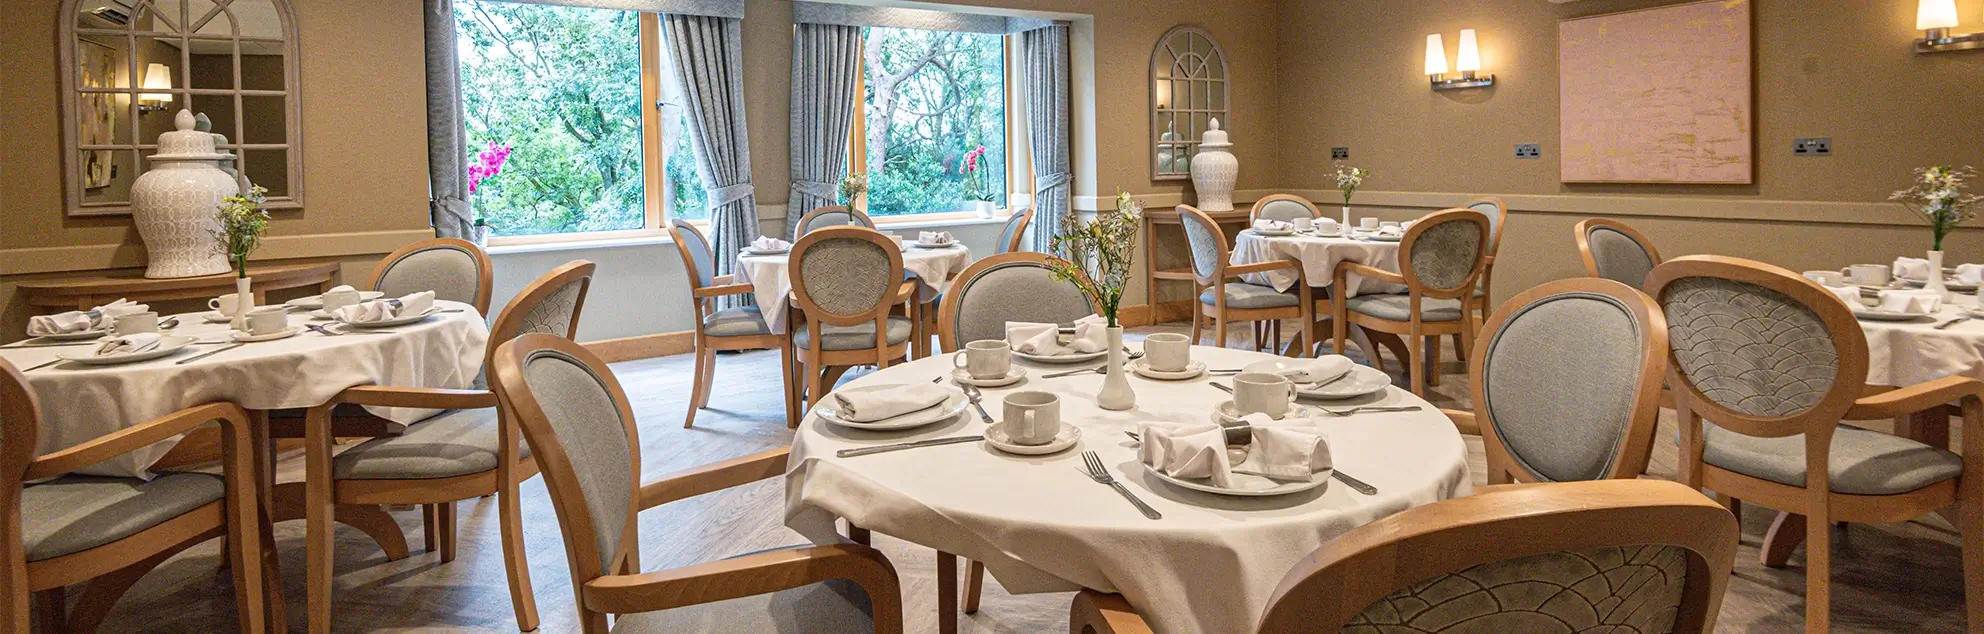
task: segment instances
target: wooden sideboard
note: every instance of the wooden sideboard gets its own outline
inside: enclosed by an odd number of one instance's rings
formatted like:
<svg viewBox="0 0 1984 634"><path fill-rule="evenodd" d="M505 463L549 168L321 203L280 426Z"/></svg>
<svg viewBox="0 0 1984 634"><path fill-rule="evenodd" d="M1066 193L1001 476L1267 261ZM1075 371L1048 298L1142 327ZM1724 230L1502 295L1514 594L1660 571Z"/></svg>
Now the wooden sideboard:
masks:
<svg viewBox="0 0 1984 634"><path fill-rule="evenodd" d="M1160 293L1160 282L1183 282L1188 290L1196 290L1190 255L1190 247L1184 234L1179 212L1174 209L1146 210L1143 215L1143 259L1145 263L1146 301L1150 307L1152 324L1190 319L1195 293L1188 293L1185 302L1166 301ZM1247 227L1250 213L1246 208L1226 212L1205 212L1224 229L1229 250L1238 231Z"/></svg>
<svg viewBox="0 0 1984 634"><path fill-rule="evenodd" d="M138 302L209 298L234 292L235 278L234 273L174 279L147 279L139 272L117 274L23 281L15 286L32 310L44 313L89 309L122 298ZM274 264L252 265L248 268L257 305L267 304L266 292L315 286L319 292L328 290L340 267L337 262L307 264Z"/></svg>

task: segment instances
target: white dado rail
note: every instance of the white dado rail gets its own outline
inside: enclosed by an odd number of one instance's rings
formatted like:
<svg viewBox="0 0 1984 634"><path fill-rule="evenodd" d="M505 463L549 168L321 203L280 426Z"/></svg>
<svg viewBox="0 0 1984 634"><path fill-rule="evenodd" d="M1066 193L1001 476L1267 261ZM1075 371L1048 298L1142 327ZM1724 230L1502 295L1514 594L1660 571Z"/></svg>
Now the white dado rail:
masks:
<svg viewBox="0 0 1984 634"><path fill-rule="evenodd" d="M1723 221L1758 221L1913 227L1921 225L1891 202L1849 202L1774 200L1716 197L1561 194L1533 194L1366 191L1358 191L1353 207L1447 209L1488 194L1502 198L1513 213L1539 213L1613 217L1660 217ZM1280 193L1295 194L1318 204L1341 205L1341 194L1333 189L1252 189L1235 191L1234 202L1242 208L1267 195ZM1133 193L1150 208L1166 208L1191 203L1194 198L1185 192ZM1074 200L1075 210L1091 212L1114 208L1114 197L1078 196Z"/></svg>

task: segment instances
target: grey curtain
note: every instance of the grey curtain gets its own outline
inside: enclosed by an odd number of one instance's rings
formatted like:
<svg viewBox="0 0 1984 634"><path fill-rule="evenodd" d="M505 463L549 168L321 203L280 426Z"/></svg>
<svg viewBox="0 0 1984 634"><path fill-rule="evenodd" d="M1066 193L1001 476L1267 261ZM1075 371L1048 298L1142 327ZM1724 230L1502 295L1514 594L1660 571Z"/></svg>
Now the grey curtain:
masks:
<svg viewBox="0 0 1984 634"><path fill-rule="evenodd" d="M861 27L802 23L795 25L791 88L790 143L791 184L786 219L786 234L795 241L802 215L816 208L836 204L838 183L844 174L853 116L858 95L864 49Z"/></svg>
<svg viewBox="0 0 1984 634"><path fill-rule="evenodd" d="M453 0L425 0L425 60L430 178L430 220L437 237L470 239L474 216L467 198L466 162L468 154L459 76L459 68Z"/></svg>
<svg viewBox="0 0 1984 634"><path fill-rule="evenodd" d="M733 273L739 253L759 233L749 154L743 86L741 19L669 14L665 16L666 35L690 120L699 172L706 187L710 212L715 270L719 276ZM750 304L749 295L727 297L722 306Z"/></svg>
<svg viewBox="0 0 1984 634"><path fill-rule="evenodd" d="M1070 152L1071 77L1069 27L1057 24L1024 32L1019 35L1023 89L1025 94L1032 163L1035 175L1032 250L1044 253L1057 253L1052 247L1052 238L1063 233L1073 219L1071 210L1072 178Z"/></svg>
<svg viewBox="0 0 1984 634"><path fill-rule="evenodd" d="M510 2L567 6L674 14L737 18L741 19L744 15L744 0L506 0Z"/></svg>

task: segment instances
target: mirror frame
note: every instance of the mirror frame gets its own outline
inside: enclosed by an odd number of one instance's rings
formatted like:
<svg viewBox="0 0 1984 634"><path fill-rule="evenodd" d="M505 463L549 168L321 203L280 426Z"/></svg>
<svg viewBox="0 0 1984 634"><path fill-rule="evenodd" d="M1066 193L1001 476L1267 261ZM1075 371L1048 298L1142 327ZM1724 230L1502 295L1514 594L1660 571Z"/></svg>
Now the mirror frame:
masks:
<svg viewBox="0 0 1984 634"><path fill-rule="evenodd" d="M286 195L268 197L266 209L302 208L305 184L303 179L299 37L295 14L288 0L270 0L281 22L284 63L283 90L244 89L239 80L239 59L242 42L269 42L274 38L241 35L239 19L230 11L226 17L233 23L231 36L192 36L190 25L180 25L176 34L146 35L128 25L120 29L79 27L77 17L79 0L62 0L59 22L59 71L62 75L61 88L65 214L70 217L130 215L132 201L86 202L82 180L81 139L83 132L79 118L78 49L83 36L127 37L126 62L131 84L115 90L127 101L121 112L136 114L138 95L144 91L134 51L137 37L177 38L182 57L179 74L172 89L176 96L171 112L190 106L190 99L194 94L233 97L237 102L231 144L238 161L247 159L248 150L284 150L287 167ZM236 81L227 89L196 89L184 84L192 39L225 40L234 46ZM246 96L280 96L284 102L284 143L246 143L240 120L243 115L240 98ZM113 143L115 152L133 152L139 159L137 175L145 173L149 154L156 151L156 139L131 138L128 143ZM216 11L221 11L238 0L213 0ZM150 5L149 0L131 0L132 5Z"/></svg>
<svg viewBox="0 0 1984 634"><path fill-rule="evenodd" d="M1189 114L1204 113L1218 119L1223 130L1231 130L1230 113L1232 76L1227 54L1209 31L1196 25L1180 25L1169 30L1160 37L1152 51L1149 79L1151 118L1150 157L1151 181L1190 180L1190 171L1176 171L1168 168L1159 161L1160 151L1163 145L1164 123L1173 113L1182 112ZM1203 76L1171 77L1159 80L1159 70L1174 63L1176 56L1169 52L1168 44L1174 36L1179 34L1201 38L1212 47L1207 56L1217 56L1221 78L1217 79ZM1158 83L1176 81L1181 79L1195 84L1218 84L1222 86L1222 107L1201 109L1187 108L1165 107L1158 100ZM1168 143L1191 148L1194 156L1201 139L1194 138Z"/></svg>

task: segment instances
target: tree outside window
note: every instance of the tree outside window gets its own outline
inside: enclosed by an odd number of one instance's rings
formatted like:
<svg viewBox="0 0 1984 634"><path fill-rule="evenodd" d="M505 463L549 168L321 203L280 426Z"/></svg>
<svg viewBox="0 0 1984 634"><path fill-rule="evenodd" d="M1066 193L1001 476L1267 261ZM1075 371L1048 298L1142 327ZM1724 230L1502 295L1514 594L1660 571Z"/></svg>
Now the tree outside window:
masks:
<svg viewBox="0 0 1984 634"><path fill-rule="evenodd" d="M1003 36L877 27L868 29L865 42L863 115L866 137L854 140L865 148L865 159L852 168L868 173L869 182L867 214L881 216L960 211L981 200L1005 207L1007 179L1005 53Z"/></svg>

